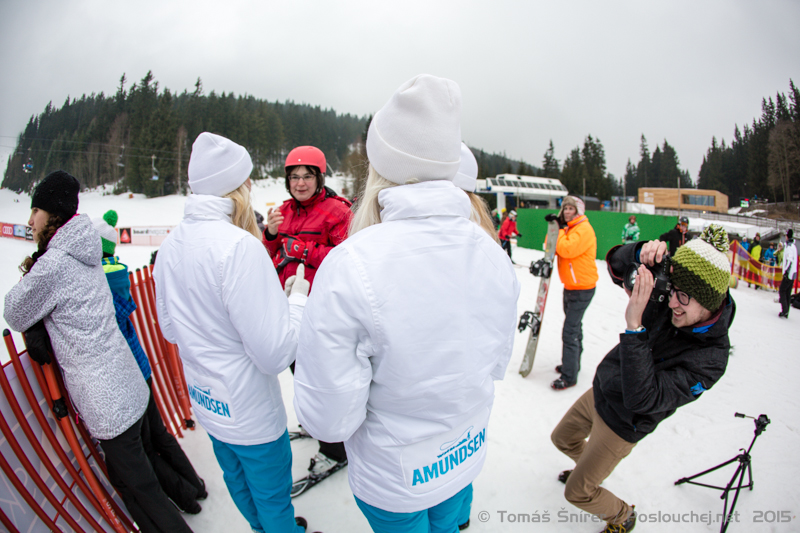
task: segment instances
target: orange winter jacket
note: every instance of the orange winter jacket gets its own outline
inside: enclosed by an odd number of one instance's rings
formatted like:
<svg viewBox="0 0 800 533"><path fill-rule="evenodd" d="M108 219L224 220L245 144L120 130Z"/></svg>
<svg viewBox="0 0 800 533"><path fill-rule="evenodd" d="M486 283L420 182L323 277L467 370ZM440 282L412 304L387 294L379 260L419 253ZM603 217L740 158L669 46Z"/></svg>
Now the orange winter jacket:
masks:
<svg viewBox="0 0 800 533"><path fill-rule="evenodd" d="M566 290L587 290L595 287L598 279L598 273L596 265L597 242L595 233L586 216L581 214L567 223L567 228L559 231L556 247L556 254L558 258L558 266L559 276Z"/></svg>

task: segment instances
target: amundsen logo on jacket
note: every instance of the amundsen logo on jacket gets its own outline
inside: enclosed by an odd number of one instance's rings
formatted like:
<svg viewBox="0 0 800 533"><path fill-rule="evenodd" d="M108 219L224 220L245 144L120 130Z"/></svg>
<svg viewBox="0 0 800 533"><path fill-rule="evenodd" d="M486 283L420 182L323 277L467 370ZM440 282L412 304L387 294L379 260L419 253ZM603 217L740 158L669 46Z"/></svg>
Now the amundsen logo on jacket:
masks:
<svg viewBox="0 0 800 533"><path fill-rule="evenodd" d="M193 380L188 388L190 397L196 405L205 410L206 413L233 422L234 418L228 401L225 394L215 394L214 387L202 385Z"/></svg>
<svg viewBox="0 0 800 533"><path fill-rule="evenodd" d="M402 459L405 482L410 492L420 494L434 490L458 478L462 475L481 465L485 457L486 428L488 423L489 408L482 410L465 423L447 432L407 447L402 453Z"/></svg>
<svg viewBox="0 0 800 533"><path fill-rule="evenodd" d="M414 469L413 476L412 486L422 483L426 483L433 479L437 478L441 475L447 474L451 469L454 470L480 449L485 441L485 428L473 436L472 435L473 426L470 426L465 432L459 440L455 441L449 441L443 444L440 448L444 449L444 452L438 455L436 460L429 465L424 466L422 469Z"/></svg>

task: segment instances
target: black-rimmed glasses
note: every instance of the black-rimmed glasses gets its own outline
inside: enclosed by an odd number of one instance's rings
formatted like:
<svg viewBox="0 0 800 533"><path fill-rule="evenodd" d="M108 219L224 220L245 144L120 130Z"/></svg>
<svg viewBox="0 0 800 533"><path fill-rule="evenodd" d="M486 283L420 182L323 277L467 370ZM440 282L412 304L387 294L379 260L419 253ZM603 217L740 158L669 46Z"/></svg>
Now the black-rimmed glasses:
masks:
<svg viewBox="0 0 800 533"><path fill-rule="evenodd" d="M677 289L673 286L670 291L670 296L677 294L678 302L682 305L688 305L691 297L686 293L682 291Z"/></svg>

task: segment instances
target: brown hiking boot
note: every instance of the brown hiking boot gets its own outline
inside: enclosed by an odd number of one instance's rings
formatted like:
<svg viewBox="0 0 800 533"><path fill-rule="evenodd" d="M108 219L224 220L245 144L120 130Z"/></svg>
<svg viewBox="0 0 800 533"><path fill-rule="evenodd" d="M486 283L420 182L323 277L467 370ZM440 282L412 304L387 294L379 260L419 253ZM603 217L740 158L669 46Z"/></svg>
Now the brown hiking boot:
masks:
<svg viewBox="0 0 800 533"><path fill-rule="evenodd" d="M635 506L632 506L631 514L628 517L623 523L619 524L607 524L604 530L599 533L627 533L633 530L635 526L636 522L636 517Z"/></svg>

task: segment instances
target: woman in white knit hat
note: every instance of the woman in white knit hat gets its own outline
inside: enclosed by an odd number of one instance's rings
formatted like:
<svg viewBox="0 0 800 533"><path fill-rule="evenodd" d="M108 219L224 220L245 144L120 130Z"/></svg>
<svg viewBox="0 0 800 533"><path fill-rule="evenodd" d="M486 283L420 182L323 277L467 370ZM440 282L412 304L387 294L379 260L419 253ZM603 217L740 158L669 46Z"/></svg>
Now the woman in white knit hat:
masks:
<svg viewBox="0 0 800 533"><path fill-rule="evenodd" d="M511 262L488 234L470 220L470 201L452 182L460 164L460 89L453 81L422 74L404 83L371 121L366 144L370 162L369 175L347 239L330 253L318 272L301 328L295 379L295 406L300 422L315 438L346 442L350 484L358 504L375 532L458 531L458 514L485 459L488 422L494 396L494 379L502 379L512 350L519 288Z"/></svg>
<svg viewBox="0 0 800 533"><path fill-rule="evenodd" d="M243 147L223 137L203 132L194 143L188 168L189 184L193 193L186 201L184 219L161 245L154 273L159 324L165 338L179 347L194 412L208 434L232 499L255 532L301 533L306 527L305 519L295 517L290 498L292 461L286 417L277 376L293 362L297 344L296 332L308 292L308 283L303 278L303 269L299 267L296 280L287 281L288 302L269 257L262 244L250 200L250 176L253 166L249 155Z"/></svg>

